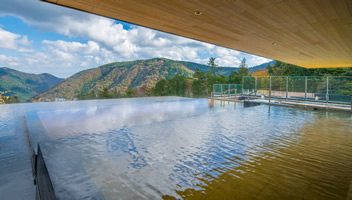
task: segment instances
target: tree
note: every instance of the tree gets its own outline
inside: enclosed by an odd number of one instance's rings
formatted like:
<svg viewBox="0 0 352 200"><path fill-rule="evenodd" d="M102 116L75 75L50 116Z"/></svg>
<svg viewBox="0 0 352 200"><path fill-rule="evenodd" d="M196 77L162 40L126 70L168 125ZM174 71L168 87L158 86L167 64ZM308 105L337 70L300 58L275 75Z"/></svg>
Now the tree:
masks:
<svg viewBox="0 0 352 200"><path fill-rule="evenodd" d="M110 98L111 98L111 94L110 96L108 88L103 88L103 90L99 92L99 98L105 99Z"/></svg>
<svg viewBox="0 0 352 200"><path fill-rule="evenodd" d="M96 94L94 90L91 90L91 91L87 96L88 99L95 99L96 98Z"/></svg>
<svg viewBox="0 0 352 200"><path fill-rule="evenodd" d="M126 97L135 97L135 93L134 89L130 87L131 88L127 88L129 89L126 91Z"/></svg>
<svg viewBox="0 0 352 200"><path fill-rule="evenodd" d="M205 94L205 92L206 86L198 79L194 79L192 83L192 90L193 94L197 96L201 96Z"/></svg>
<svg viewBox="0 0 352 200"><path fill-rule="evenodd" d="M4 91L0 91L0 104L5 104L6 102L6 96L2 96L6 93L8 93L6 91L2 92Z"/></svg>
<svg viewBox="0 0 352 200"><path fill-rule="evenodd" d="M116 87L115 87L112 94L112 98L121 98L122 96L119 90L118 92Z"/></svg>
<svg viewBox="0 0 352 200"><path fill-rule="evenodd" d="M20 103L20 102L17 96L14 96L13 99L12 97L10 102L13 103Z"/></svg>
<svg viewBox="0 0 352 200"><path fill-rule="evenodd" d="M148 88L146 84L142 84L142 85L138 87L133 91L135 91L135 95L138 97L145 97L147 94Z"/></svg>
<svg viewBox="0 0 352 200"><path fill-rule="evenodd" d="M244 58L243 58L239 66L239 74L243 76L247 76L248 74L248 67L246 63L246 59Z"/></svg>
<svg viewBox="0 0 352 200"><path fill-rule="evenodd" d="M165 86L166 86L167 82L165 79L161 79L161 80L157 82L154 88L154 95L157 96L165 96L167 94L167 90Z"/></svg>
<svg viewBox="0 0 352 200"><path fill-rule="evenodd" d="M6 91L0 91L0 104L16 103L20 103L20 101L17 96L12 97L8 96L3 96L8 92Z"/></svg>
<svg viewBox="0 0 352 200"><path fill-rule="evenodd" d="M201 72L199 68L198 67L195 71L195 73L193 75L194 78L199 80L204 81L206 77L204 72Z"/></svg>
<svg viewBox="0 0 352 200"><path fill-rule="evenodd" d="M209 67L210 65L210 71L213 76L216 76L217 70L217 66L219 65L215 64L215 62L216 58L212 57L210 59L209 57L209 62L207 63Z"/></svg>
<svg viewBox="0 0 352 200"><path fill-rule="evenodd" d="M167 79L162 79L156 83L156 84L153 90L154 94L154 95L159 96L173 95L180 96L185 96L187 84L187 78L183 75L177 75Z"/></svg>
<svg viewBox="0 0 352 200"><path fill-rule="evenodd" d="M236 71L232 71L230 75L228 77L227 83L230 84L240 84L242 80L242 76L237 73Z"/></svg>
<svg viewBox="0 0 352 200"><path fill-rule="evenodd" d="M207 90L207 84L210 76L211 78L212 76L211 74L207 74L208 76L203 72L200 71L198 67L193 75L194 79L193 78L192 89L192 93L197 96L201 96L205 94Z"/></svg>
<svg viewBox="0 0 352 200"><path fill-rule="evenodd" d="M273 72L272 66L269 64L268 65L266 68L267 69L269 74L272 74Z"/></svg>

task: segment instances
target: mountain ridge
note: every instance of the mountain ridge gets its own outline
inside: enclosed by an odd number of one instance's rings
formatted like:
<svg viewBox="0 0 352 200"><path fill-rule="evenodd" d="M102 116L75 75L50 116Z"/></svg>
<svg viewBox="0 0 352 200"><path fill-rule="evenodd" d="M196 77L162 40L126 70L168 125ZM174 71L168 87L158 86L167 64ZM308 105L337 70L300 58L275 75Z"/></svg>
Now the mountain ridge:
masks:
<svg viewBox="0 0 352 200"><path fill-rule="evenodd" d="M44 91L54 86L60 82L64 80L48 73L36 74L22 72L17 70L6 67L0 67L0 91L7 91L6 95L8 95L12 97L17 96L19 100L23 102Z"/></svg>
<svg viewBox="0 0 352 200"><path fill-rule="evenodd" d="M72 99L80 93L88 93L88 92L101 90L104 88L111 90L115 89L122 92L126 91L130 87L134 88L145 84L148 87L153 87L159 80L177 75L183 75L187 77L191 77L197 68L201 71L205 72L210 70L210 67L207 65L184 61L177 61L164 58L152 58L150 59L120 62L115 62L102 65L98 67L81 71L64 80L56 86L30 99L35 101L42 100L49 100L51 101L58 97L68 99ZM228 67L217 67L218 73L226 76L230 75L232 71L238 72L238 68Z"/></svg>

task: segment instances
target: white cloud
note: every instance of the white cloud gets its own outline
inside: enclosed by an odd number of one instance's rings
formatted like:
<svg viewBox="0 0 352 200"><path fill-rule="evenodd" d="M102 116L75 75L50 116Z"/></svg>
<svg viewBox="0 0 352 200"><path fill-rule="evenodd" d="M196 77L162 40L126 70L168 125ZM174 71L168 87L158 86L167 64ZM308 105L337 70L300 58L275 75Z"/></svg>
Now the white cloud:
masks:
<svg viewBox="0 0 352 200"><path fill-rule="evenodd" d="M9 49L16 49L17 44L16 40L20 37L20 35L9 32L4 30L0 28L0 48Z"/></svg>
<svg viewBox="0 0 352 200"><path fill-rule="evenodd" d="M30 52L33 50L26 48L22 47L24 46L30 46L31 44L32 43L28 40L27 36L22 36L18 34L12 33L1 28L0 29L0 49L7 49L14 50L20 52Z"/></svg>
<svg viewBox="0 0 352 200"><path fill-rule="evenodd" d="M258 65L264 63L269 62L272 60L267 58L251 55L253 56L250 56L250 58L248 62L249 62L253 65Z"/></svg>
<svg viewBox="0 0 352 200"><path fill-rule="evenodd" d="M41 50L34 51L29 48L32 42L26 36L8 32L0 27L0 48L15 50L21 54L13 64L18 63L25 66L29 69L52 73L64 77L66 77L81 70L94 67L111 62L150 58L157 57L163 57L176 60L183 60L207 64L209 57L216 57L216 63L221 66L238 67L240 60L246 56L249 66L260 64L271 60L254 56L250 56L244 53L189 39L137 26L131 26L129 30L124 29L123 25L118 23L114 20L50 4L35 0L2 0L0 12L0 16L10 15L15 16L21 19L26 23L43 31L55 32L67 36L76 41L50 40L45 38L41 41L35 41L41 44Z"/></svg>
<svg viewBox="0 0 352 200"><path fill-rule="evenodd" d="M100 49L100 48L99 44L93 41L88 41L86 44L78 42L69 42L61 40L54 41L44 40L43 39L42 44L47 45L47 47L51 50L58 50L69 53L91 54L98 53Z"/></svg>
<svg viewBox="0 0 352 200"><path fill-rule="evenodd" d="M226 56L220 57L218 58L216 63L220 66L233 67L238 67L240 62L242 62L235 56L234 56L228 55L230 56Z"/></svg>
<svg viewBox="0 0 352 200"><path fill-rule="evenodd" d="M16 67L20 65L19 59L17 57L2 55L0 55L0 63L4 64L8 66L11 66Z"/></svg>

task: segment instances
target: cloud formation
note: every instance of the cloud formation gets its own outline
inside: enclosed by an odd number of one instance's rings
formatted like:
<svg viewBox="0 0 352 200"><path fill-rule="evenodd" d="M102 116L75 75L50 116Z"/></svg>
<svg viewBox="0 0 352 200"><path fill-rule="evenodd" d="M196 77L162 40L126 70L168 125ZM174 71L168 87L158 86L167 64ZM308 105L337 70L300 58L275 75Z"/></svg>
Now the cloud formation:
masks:
<svg viewBox="0 0 352 200"><path fill-rule="evenodd" d="M41 49L34 51L30 48L31 44L27 36L9 32L0 27L0 49L7 49L17 51L20 56L7 57L2 63L13 67L16 62L20 66L25 64L26 68L18 68L24 71L41 72L48 72L62 77L66 77L84 69L95 67L111 62L159 57L163 57L176 60L184 60L206 64L210 56L217 58L216 63L221 66L237 67L243 57L247 57L249 66L260 64L271 60L259 57L201 42L146 28L133 25L127 28L122 24L114 20L34 0L2 0L2 5L0 9L0 16L14 16L38 30L58 33L73 40L74 41L66 41L63 39L52 40L44 38L40 41L34 41L40 44Z"/></svg>
<svg viewBox="0 0 352 200"><path fill-rule="evenodd" d="M27 36L21 36L21 35L9 32L0 28L0 48L5 49L15 50L19 52L31 52L32 50L26 47L31 46L31 42L29 41Z"/></svg>

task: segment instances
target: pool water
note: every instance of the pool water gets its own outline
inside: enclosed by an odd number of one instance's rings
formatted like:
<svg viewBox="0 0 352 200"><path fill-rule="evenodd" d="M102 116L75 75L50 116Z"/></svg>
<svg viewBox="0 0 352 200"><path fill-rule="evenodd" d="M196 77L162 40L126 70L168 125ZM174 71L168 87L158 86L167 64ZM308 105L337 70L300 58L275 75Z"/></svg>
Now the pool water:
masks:
<svg viewBox="0 0 352 200"><path fill-rule="evenodd" d="M242 103L232 103L202 99L169 99L165 101L131 102L123 104L96 105L77 108L41 111L37 113L50 139L40 142L41 151L57 196L64 199L247 199L347 199L352 197L352 118L350 113L311 111L291 108L262 105L245 108Z"/></svg>
<svg viewBox="0 0 352 200"><path fill-rule="evenodd" d="M27 137L27 129L25 117L26 113L37 112L47 110L56 110L72 108L72 109L108 105L117 105L133 103L142 103L160 101L164 101L184 99L179 97L152 97L148 98L135 98L123 99L101 100L74 101L64 102L36 103L3 104L0 105L0 199L12 200L25 199L36 199L36 189L33 183L31 161L31 152Z"/></svg>

